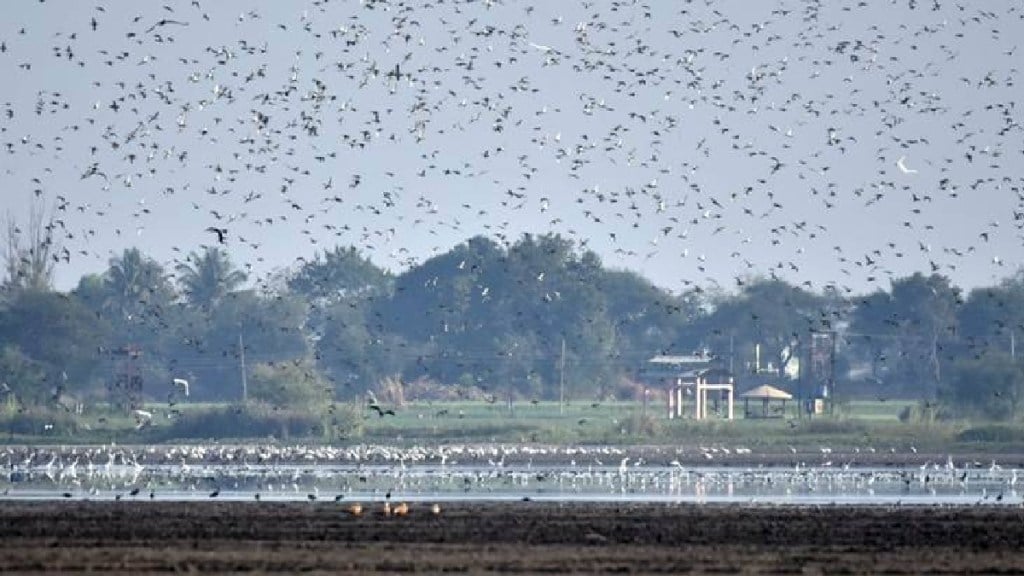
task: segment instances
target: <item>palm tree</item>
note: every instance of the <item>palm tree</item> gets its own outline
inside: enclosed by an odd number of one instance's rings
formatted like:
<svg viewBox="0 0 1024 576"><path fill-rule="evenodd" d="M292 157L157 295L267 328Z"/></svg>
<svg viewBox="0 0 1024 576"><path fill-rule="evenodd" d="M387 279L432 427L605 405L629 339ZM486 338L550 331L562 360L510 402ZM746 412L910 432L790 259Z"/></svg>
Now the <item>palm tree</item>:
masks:
<svg viewBox="0 0 1024 576"><path fill-rule="evenodd" d="M214 306L226 295L234 291L247 279L247 275L234 267L225 251L215 247L207 247L202 255L191 252L184 263L178 265L177 270L179 276L178 280L189 302L207 310Z"/></svg>
<svg viewBox="0 0 1024 576"><path fill-rule="evenodd" d="M151 258L144 257L138 248L131 248L123 251L122 255L110 259L109 268L103 280L108 296L105 305L117 313L120 318L128 319L139 315L151 306L158 306L171 298L173 291L163 267Z"/></svg>

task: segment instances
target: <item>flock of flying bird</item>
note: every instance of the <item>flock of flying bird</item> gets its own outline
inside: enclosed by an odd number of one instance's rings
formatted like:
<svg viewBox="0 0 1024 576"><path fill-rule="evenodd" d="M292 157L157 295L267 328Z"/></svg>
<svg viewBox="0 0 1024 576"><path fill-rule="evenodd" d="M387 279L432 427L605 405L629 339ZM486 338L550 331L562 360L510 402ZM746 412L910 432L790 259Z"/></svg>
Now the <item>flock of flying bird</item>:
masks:
<svg viewBox="0 0 1024 576"><path fill-rule="evenodd" d="M850 291L886 287L889 278L919 270L943 273L962 283L984 284L1011 273L1024 228L1024 180L1020 112L1016 105L1017 43L1024 28L1024 12L1018 3L959 4L948 0L780 0L767 3L690 1L648 4L635 0L528 3L479 0L246 3L177 2L120 7L42 0L14 7L0 25L0 69L9 82L0 99L0 178L15 219L31 200L50 207L62 274L100 272L110 256L134 245L172 265L200 243L224 247L248 270L263 273L292 266L322 249L351 244L382 265L400 271L479 233L510 244L523 232L556 232L600 253L613 266L635 269L671 291L711 283L733 286L749 275L778 275L818 290L829 284Z"/></svg>

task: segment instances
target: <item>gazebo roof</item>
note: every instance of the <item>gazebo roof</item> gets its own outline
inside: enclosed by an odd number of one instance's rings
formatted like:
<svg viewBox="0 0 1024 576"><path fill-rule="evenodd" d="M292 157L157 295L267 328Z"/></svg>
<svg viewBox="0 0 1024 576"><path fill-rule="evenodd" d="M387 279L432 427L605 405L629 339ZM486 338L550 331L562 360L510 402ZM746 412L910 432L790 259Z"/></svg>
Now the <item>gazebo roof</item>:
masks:
<svg viewBox="0 0 1024 576"><path fill-rule="evenodd" d="M750 390L740 395L743 398L767 399L780 400L790 400L794 397L792 395L778 388L765 384Z"/></svg>

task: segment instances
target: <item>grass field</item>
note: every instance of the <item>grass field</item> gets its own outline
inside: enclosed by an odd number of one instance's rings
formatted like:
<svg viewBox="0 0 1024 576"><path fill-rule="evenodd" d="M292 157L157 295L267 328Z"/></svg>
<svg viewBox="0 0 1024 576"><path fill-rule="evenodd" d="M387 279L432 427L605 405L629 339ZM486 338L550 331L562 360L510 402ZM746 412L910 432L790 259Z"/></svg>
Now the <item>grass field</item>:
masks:
<svg viewBox="0 0 1024 576"><path fill-rule="evenodd" d="M909 402L854 401L836 407L832 414L811 416L798 414L794 406L788 406L784 418L744 418L743 404L737 404L733 422L716 415L702 422L688 417L668 420L665 405L652 403L645 407L637 402L570 402L560 408L557 402L517 403L510 407L502 403L489 404L481 402L409 403L392 416L379 417L371 411L363 424L366 439L396 441L423 439L439 441L472 440L560 443L713 443L718 441L776 448L812 443L863 444L880 438L907 446L915 442L922 444L948 440L956 431L953 427L930 425L925 428L900 422L899 413Z"/></svg>
<svg viewBox="0 0 1024 576"><path fill-rule="evenodd" d="M424 442L518 442L560 444L625 444L712 445L716 443L779 451L789 448L814 449L821 445L932 450L954 449L968 438L971 450L1006 449L1024 445L1024 428L1017 424L993 426L963 422L901 422L899 413L916 402L907 400L870 401L860 400L837 403L832 413L812 416L797 413L795 405L788 405L782 418L745 418L742 401L735 405L736 420L728 421L717 415L700 422L691 417L669 420L663 403L571 401L560 407L557 402L515 402L511 407L502 402L469 401L457 402L413 402L393 407L395 415L379 416L360 401L340 404L345 412L280 411L265 408L256 418L270 419L269 433L248 433L244 425L230 423L207 427L214 433L174 423L167 405L146 406L154 415L152 424L139 431L134 417L97 406L80 414L58 414L66 426L36 426L33 432L15 433L9 416L0 425L11 428L5 439L9 443L136 443L210 441L268 441L409 443ZM237 406L214 403L177 403L178 417L195 418L209 425L247 411ZM334 434L307 422L326 422L344 413L352 425L344 435ZM305 418L307 428L276 433L276 419L297 418Z"/></svg>

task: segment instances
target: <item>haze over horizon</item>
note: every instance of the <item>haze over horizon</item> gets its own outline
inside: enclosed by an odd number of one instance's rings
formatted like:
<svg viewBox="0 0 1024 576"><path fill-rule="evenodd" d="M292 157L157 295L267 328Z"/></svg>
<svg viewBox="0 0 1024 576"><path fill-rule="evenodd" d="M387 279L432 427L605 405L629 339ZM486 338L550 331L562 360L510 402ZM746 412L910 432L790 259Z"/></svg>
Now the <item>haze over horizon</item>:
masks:
<svg viewBox="0 0 1024 576"><path fill-rule="evenodd" d="M732 291L748 275L775 275L818 292L829 283L855 294L888 287L890 278L937 271L964 289L996 283L1020 270L1024 220L1024 143L1016 98L1018 39L1024 36L1024 13L1017 2L990 2L976 8L947 2L687 2L646 5L635 2L516 3L508 2L251 2L87 3L51 0L17 3L0 24L0 69L9 81L0 98L0 180L9 217L24 223L33 200L54 209L66 255L55 271L58 289L71 289L83 274L105 271L109 258L134 245L172 269L192 250L219 242L209 228L227 229L224 245L237 265L261 277L336 245L354 246L380 266L398 273L478 234L509 244L525 233L559 233L598 253L607 267L633 270L674 293L712 282Z"/></svg>

